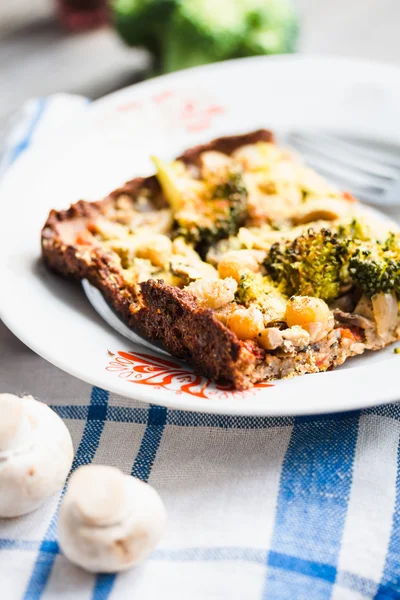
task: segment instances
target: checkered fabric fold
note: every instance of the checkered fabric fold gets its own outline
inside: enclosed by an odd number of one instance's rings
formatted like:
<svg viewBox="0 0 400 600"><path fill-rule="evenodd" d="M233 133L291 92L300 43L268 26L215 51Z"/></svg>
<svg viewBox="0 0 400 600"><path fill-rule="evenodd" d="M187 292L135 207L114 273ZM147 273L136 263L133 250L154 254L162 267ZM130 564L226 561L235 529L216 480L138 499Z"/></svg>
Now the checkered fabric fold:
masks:
<svg viewBox="0 0 400 600"><path fill-rule="evenodd" d="M117 576L88 574L68 562L60 552L57 541L57 512L60 496L53 498L33 514L13 520L0 520L0 600L131 600L135 599L192 600L325 600L400 599L400 489L399 462L400 406L395 404L359 412L296 418L236 417L182 412L132 401L76 380L39 358L21 343L0 322L0 391L31 394L49 404L65 420L73 439L76 451L73 468L90 463L113 465L153 485L162 496L168 511L167 533L147 563ZM84 98L59 96L30 102L9 141L3 164L4 170L29 146L40 143L56 123L65 123L87 105Z"/></svg>

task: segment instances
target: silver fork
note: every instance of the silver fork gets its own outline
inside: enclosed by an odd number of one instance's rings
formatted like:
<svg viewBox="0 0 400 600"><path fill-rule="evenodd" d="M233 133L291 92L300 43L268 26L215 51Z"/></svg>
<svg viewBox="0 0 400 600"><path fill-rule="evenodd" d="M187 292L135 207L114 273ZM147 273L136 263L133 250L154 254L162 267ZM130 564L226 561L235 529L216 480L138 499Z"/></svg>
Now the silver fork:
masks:
<svg viewBox="0 0 400 600"><path fill-rule="evenodd" d="M400 206L400 151L373 148L357 142L328 133L319 131L292 131L286 137L285 141L301 154L307 164L319 172L333 183L350 192L357 198L366 203L387 208Z"/></svg>
<svg viewBox="0 0 400 600"><path fill-rule="evenodd" d="M169 356L169 353L150 341L140 336L139 334L127 327L108 305L100 291L92 285L86 279L82 281L82 286L87 297L92 306L95 310L107 323L111 327L121 335L138 345L164 355Z"/></svg>

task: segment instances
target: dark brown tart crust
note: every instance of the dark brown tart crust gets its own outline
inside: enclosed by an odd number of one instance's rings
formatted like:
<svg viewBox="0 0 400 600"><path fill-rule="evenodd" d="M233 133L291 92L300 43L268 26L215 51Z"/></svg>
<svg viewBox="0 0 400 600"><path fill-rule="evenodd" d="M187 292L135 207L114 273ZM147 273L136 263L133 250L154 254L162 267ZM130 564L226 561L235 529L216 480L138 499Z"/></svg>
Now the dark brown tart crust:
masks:
<svg viewBox="0 0 400 600"><path fill-rule="evenodd" d="M245 389L258 382L298 374L316 372L329 369L341 364L354 353L339 329L334 329L330 335L322 341L292 355L267 352L251 341L242 341L215 317L212 310L202 307L193 295L179 288L167 285L163 281L151 279L140 284L140 294L128 285L122 276L121 270L111 254L100 247L88 246L77 241L77 234L86 228L90 221L113 210L116 200L122 195L129 198L133 205L142 189L150 190L158 209L167 206L155 175L147 178L134 178L99 202L80 201L63 211L51 211L43 228L41 238L43 260L50 269L66 277L77 279L86 279L100 291L126 324L151 340L157 341L174 356L189 362L201 373L210 378L230 384L237 389ZM266 130L259 130L248 134L221 138L188 150L179 158L188 165L197 163L201 153L208 150L216 150L229 155L241 146L262 141L273 142L273 134Z"/></svg>

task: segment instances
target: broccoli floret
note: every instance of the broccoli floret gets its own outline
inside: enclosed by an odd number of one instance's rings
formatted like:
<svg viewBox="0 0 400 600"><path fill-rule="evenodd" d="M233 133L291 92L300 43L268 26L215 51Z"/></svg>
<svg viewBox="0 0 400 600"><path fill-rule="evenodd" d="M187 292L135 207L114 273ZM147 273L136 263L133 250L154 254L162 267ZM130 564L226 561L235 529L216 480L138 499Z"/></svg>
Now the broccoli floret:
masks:
<svg viewBox="0 0 400 600"><path fill-rule="evenodd" d="M255 274L247 273L242 275L235 296L237 302L246 306L256 306L263 312L265 322L268 323L275 321L284 321L285 317L287 297L275 286L273 281L268 276L264 276L259 273Z"/></svg>
<svg viewBox="0 0 400 600"><path fill-rule="evenodd" d="M273 244L264 262L264 266L273 279L278 282L284 291L289 295L294 294L316 296L328 302L332 301L339 296L341 284L352 282L360 287L364 294L371 296L377 293L395 291L400 298L400 234L390 234L386 241L380 242L372 238L368 229L355 220L349 224L338 228L335 232L325 229L316 232L310 229L306 234L301 235L294 240Z"/></svg>
<svg viewBox="0 0 400 600"><path fill-rule="evenodd" d="M271 248L264 262L266 270L288 296L294 294L318 297L328 302L333 300L339 296L340 285L343 280L344 268L349 258L349 240L341 237L337 234L325 229L316 232L311 229L294 240L281 243L275 243Z"/></svg>
<svg viewBox="0 0 400 600"><path fill-rule="evenodd" d="M377 293L395 291L400 298L400 240L399 235L391 234L385 242L368 243L362 244L356 248L350 260L348 269L351 279L358 284L365 294L370 297Z"/></svg>
<svg viewBox="0 0 400 600"><path fill-rule="evenodd" d="M276 290L276 288L269 278L265 277L260 274L253 274L247 273L242 275L235 295L235 299L237 302L246 306L255 302L262 302L263 297Z"/></svg>
<svg viewBox="0 0 400 600"><path fill-rule="evenodd" d="M210 191L202 201L185 207L175 215L175 235L184 237L189 242L193 244L203 257L211 245L222 239L235 234L243 223L247 214L247 202L248 194L241 171L237 169L231 169L227 174L226 179L212 187Z"/></svg>
<svg viewBox="0 0 400 600"><path fill-rule="evenodd" d="M169 29L166 34L163 58L163 69L167 72L231 58L260 54L273 54L293 51L297 38L297 18L291 0L192 0L182 2L176 6Z"/></svg>
<svg viewBox="0 0 400 600"><path fill-rule="evenodd" d="M358 284L367 296L372 296L376 293L381 292L387 292L394 289L396 272L399 271L399 264L397 267L393 264L388 263L383 259L374 257L374 253L366 249L359 249L354 256L350 259L349 266L349 272L352 280Z"/></svg>

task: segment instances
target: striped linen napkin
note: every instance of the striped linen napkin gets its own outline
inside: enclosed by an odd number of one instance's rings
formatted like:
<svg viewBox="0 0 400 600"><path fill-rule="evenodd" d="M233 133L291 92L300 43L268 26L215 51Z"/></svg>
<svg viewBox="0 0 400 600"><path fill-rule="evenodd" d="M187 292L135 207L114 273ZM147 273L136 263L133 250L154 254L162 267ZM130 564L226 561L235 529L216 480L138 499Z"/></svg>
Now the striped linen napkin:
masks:
<svg viewBox="0 0 400 600"><path fill-rule="evenodd" d="M47 363L24 346L0 322L0 391L31 394L49 404L65 420L73 439L76 452L73 468L92 462L113 465L153 485L162 496L168 511L168 527L162 542L146 563L118 576L88 574L66 561L57 544L57 508L60 497L55 497L33 514L13 520L0 520L0 600L157 600L221 600L348 600L400 598L400 488L399 463L400 407L396 404L352 413L294 418L237 417L183 412L135 402L83 383ZM86 99L70 96L59 96L29 103L9 138L3 161L3 171L29 146L34 150L48 134L86 108Z"/></svg>

